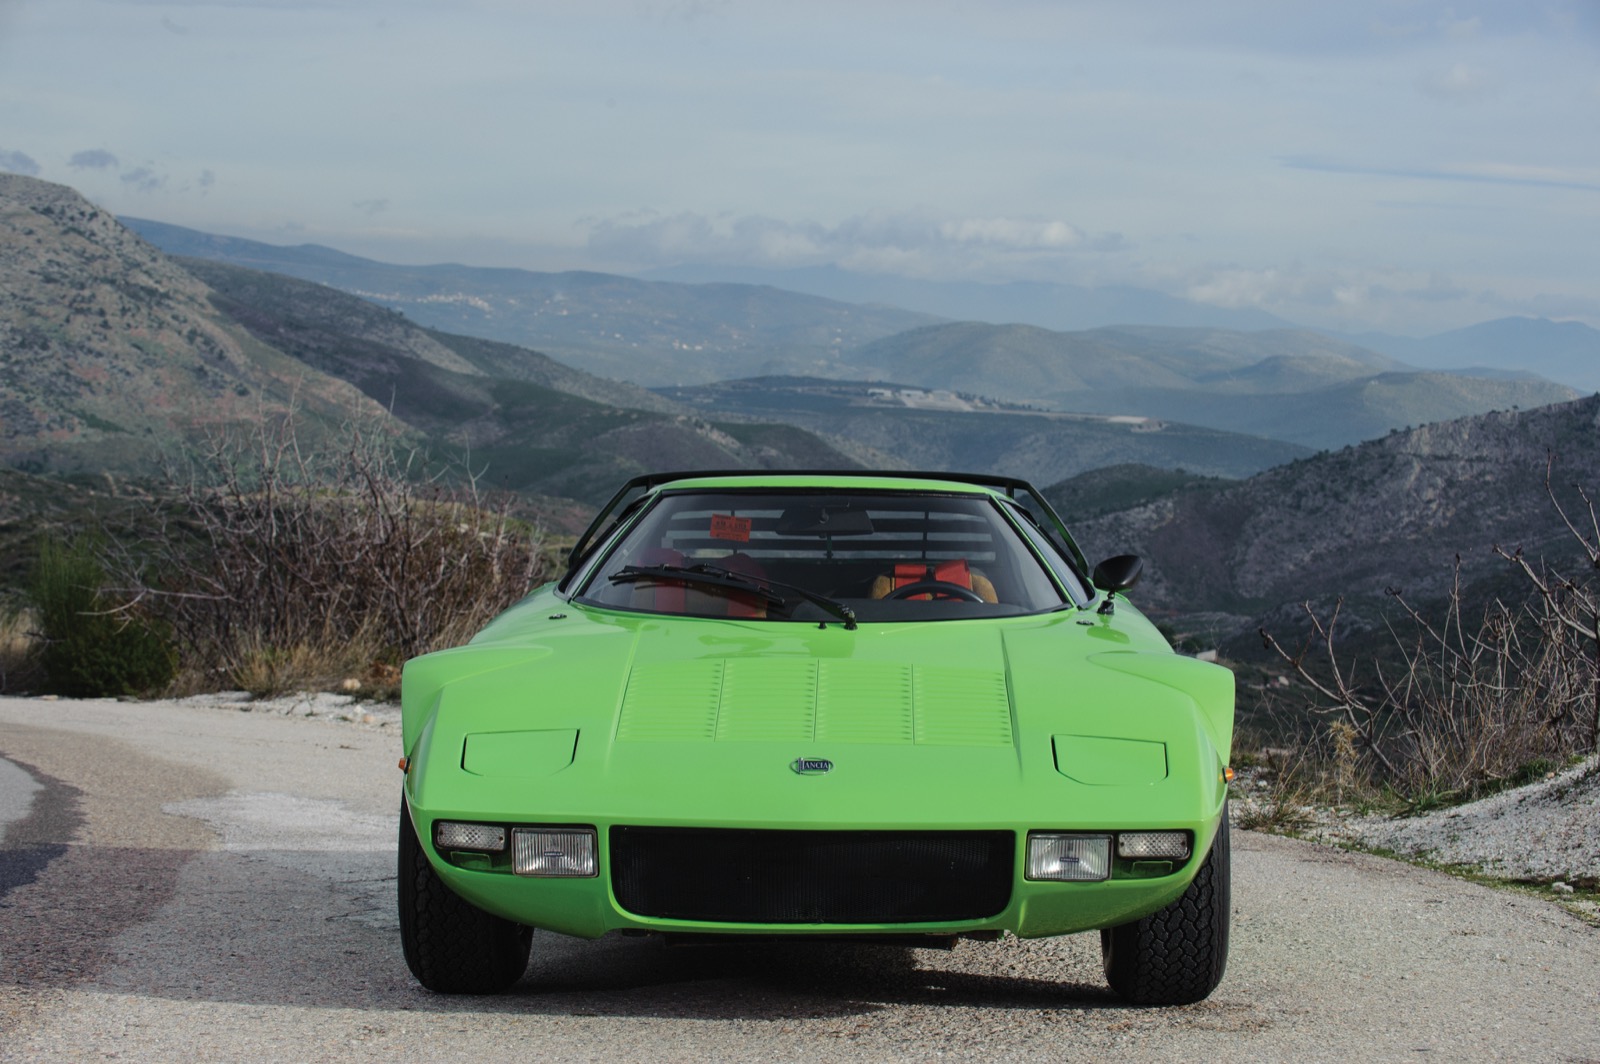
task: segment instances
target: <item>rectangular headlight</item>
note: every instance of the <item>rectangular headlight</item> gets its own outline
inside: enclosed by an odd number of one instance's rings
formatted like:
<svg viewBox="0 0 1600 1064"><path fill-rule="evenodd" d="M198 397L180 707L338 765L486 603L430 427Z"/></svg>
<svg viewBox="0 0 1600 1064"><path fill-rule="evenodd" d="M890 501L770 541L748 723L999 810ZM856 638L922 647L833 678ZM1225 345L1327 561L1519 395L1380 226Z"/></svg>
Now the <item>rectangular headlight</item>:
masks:
<svg viewBox="0 0 1600 1064"><path fill-rule="evenodd" d="M1185 831L1154 831L1150 832L1124 832L1118 834L1118 855L1128 859L1158 859L1185 860L1190 854L1189 834Z"/></svg>
<svg viewBox="0 0 1600 1064"><path fill-rule="evenodd" d="M462 851L503 852L506 848L506 834L504 826L462 822L436 821L434 827L434 841L436 849L443 851Z"/></svg>
<svg viewBox="0 0 1600 1064"><path fill-rule="evenodd" d="M1075 881L1095 881L1107 879L1110 872L1111 836L1059 833L1030 833L1028 837L1028 854L1026 878L1032 880Z"/></svg>
<svg viewBox="0 0 1600 1064"><path fill-rule="evenodd" d="M520 828L513 828L513 870L518 875L538 877L592 877L597 875L596 848L596 835L593 829L541 828Z"/></svg>

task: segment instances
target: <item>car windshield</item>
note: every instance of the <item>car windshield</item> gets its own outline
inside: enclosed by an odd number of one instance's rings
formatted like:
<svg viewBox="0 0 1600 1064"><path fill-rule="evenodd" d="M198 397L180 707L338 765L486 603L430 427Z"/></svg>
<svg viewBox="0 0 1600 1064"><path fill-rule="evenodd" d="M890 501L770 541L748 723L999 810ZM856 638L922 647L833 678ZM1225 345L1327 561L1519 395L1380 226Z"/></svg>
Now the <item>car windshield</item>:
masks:
<svg viewBox="0 0 1600 1064"><path fill-rule="evenodd" d="M1059 608L1066 600L1037 557L988 497L915 492L665 492L588 575L578 600L611 608L686 615L817 622L924 621L1030 613Z"/></svg>

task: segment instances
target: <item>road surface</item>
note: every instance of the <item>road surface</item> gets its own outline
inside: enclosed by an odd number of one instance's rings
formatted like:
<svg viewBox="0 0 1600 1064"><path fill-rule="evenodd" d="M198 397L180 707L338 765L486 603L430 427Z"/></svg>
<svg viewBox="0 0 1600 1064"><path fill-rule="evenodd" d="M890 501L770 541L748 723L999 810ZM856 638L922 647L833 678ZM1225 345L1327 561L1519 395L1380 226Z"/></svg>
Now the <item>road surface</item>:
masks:
<svg viewBox="0 0 1600 1064"><path fill-rule="evenodd" d="M436 997L413 983L401 957L394 915L393 851L399 789L397 724L351 723L183 703L0 699L0 1061L472 1061L522 1059L589 1061L822 1060L1215 1060L1600 1060L1600 933L1553 905L1394 862L1281 838L1235 833L1233 946L1226 979L1209 1001L1185 1008L1141 1010L1121 1006L1103 986L1096 937L962 945L952 951L789 945L668 947L650 938L579 941L539 931L528 976L504 997Z"/></svg>

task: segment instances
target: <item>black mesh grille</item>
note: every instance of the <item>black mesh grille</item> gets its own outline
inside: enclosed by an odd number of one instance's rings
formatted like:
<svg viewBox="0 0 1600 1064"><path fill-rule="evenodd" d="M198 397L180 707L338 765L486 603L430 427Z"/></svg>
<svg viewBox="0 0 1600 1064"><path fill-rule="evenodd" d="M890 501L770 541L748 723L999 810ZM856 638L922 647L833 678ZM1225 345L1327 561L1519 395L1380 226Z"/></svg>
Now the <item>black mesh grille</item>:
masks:
<svg viewBox="0 0 1600 1064"><path fill-rule="evenodd" d="M615 827L609 832L613 890L622 908L642 916L715 922L864 924L957 921L992 917L1006 908L1011 895L1015 838L1012 832L794 831Z"/></svg>

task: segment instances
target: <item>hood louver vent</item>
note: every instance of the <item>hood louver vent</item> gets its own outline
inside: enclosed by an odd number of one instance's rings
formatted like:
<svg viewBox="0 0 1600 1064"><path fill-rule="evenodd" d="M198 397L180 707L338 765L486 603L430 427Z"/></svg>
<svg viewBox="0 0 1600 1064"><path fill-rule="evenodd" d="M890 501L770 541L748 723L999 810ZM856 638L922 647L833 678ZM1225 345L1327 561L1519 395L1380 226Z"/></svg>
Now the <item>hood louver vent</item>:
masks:
<svg viewBox="0 0 1600 1064"><path fill-rule="evenodd" d="M990 670L850 661L729 659L640 665L631 672L616 733L619 741L825 742L1000 747L1012 744L1011 714L1004 674Z"/></svg>

